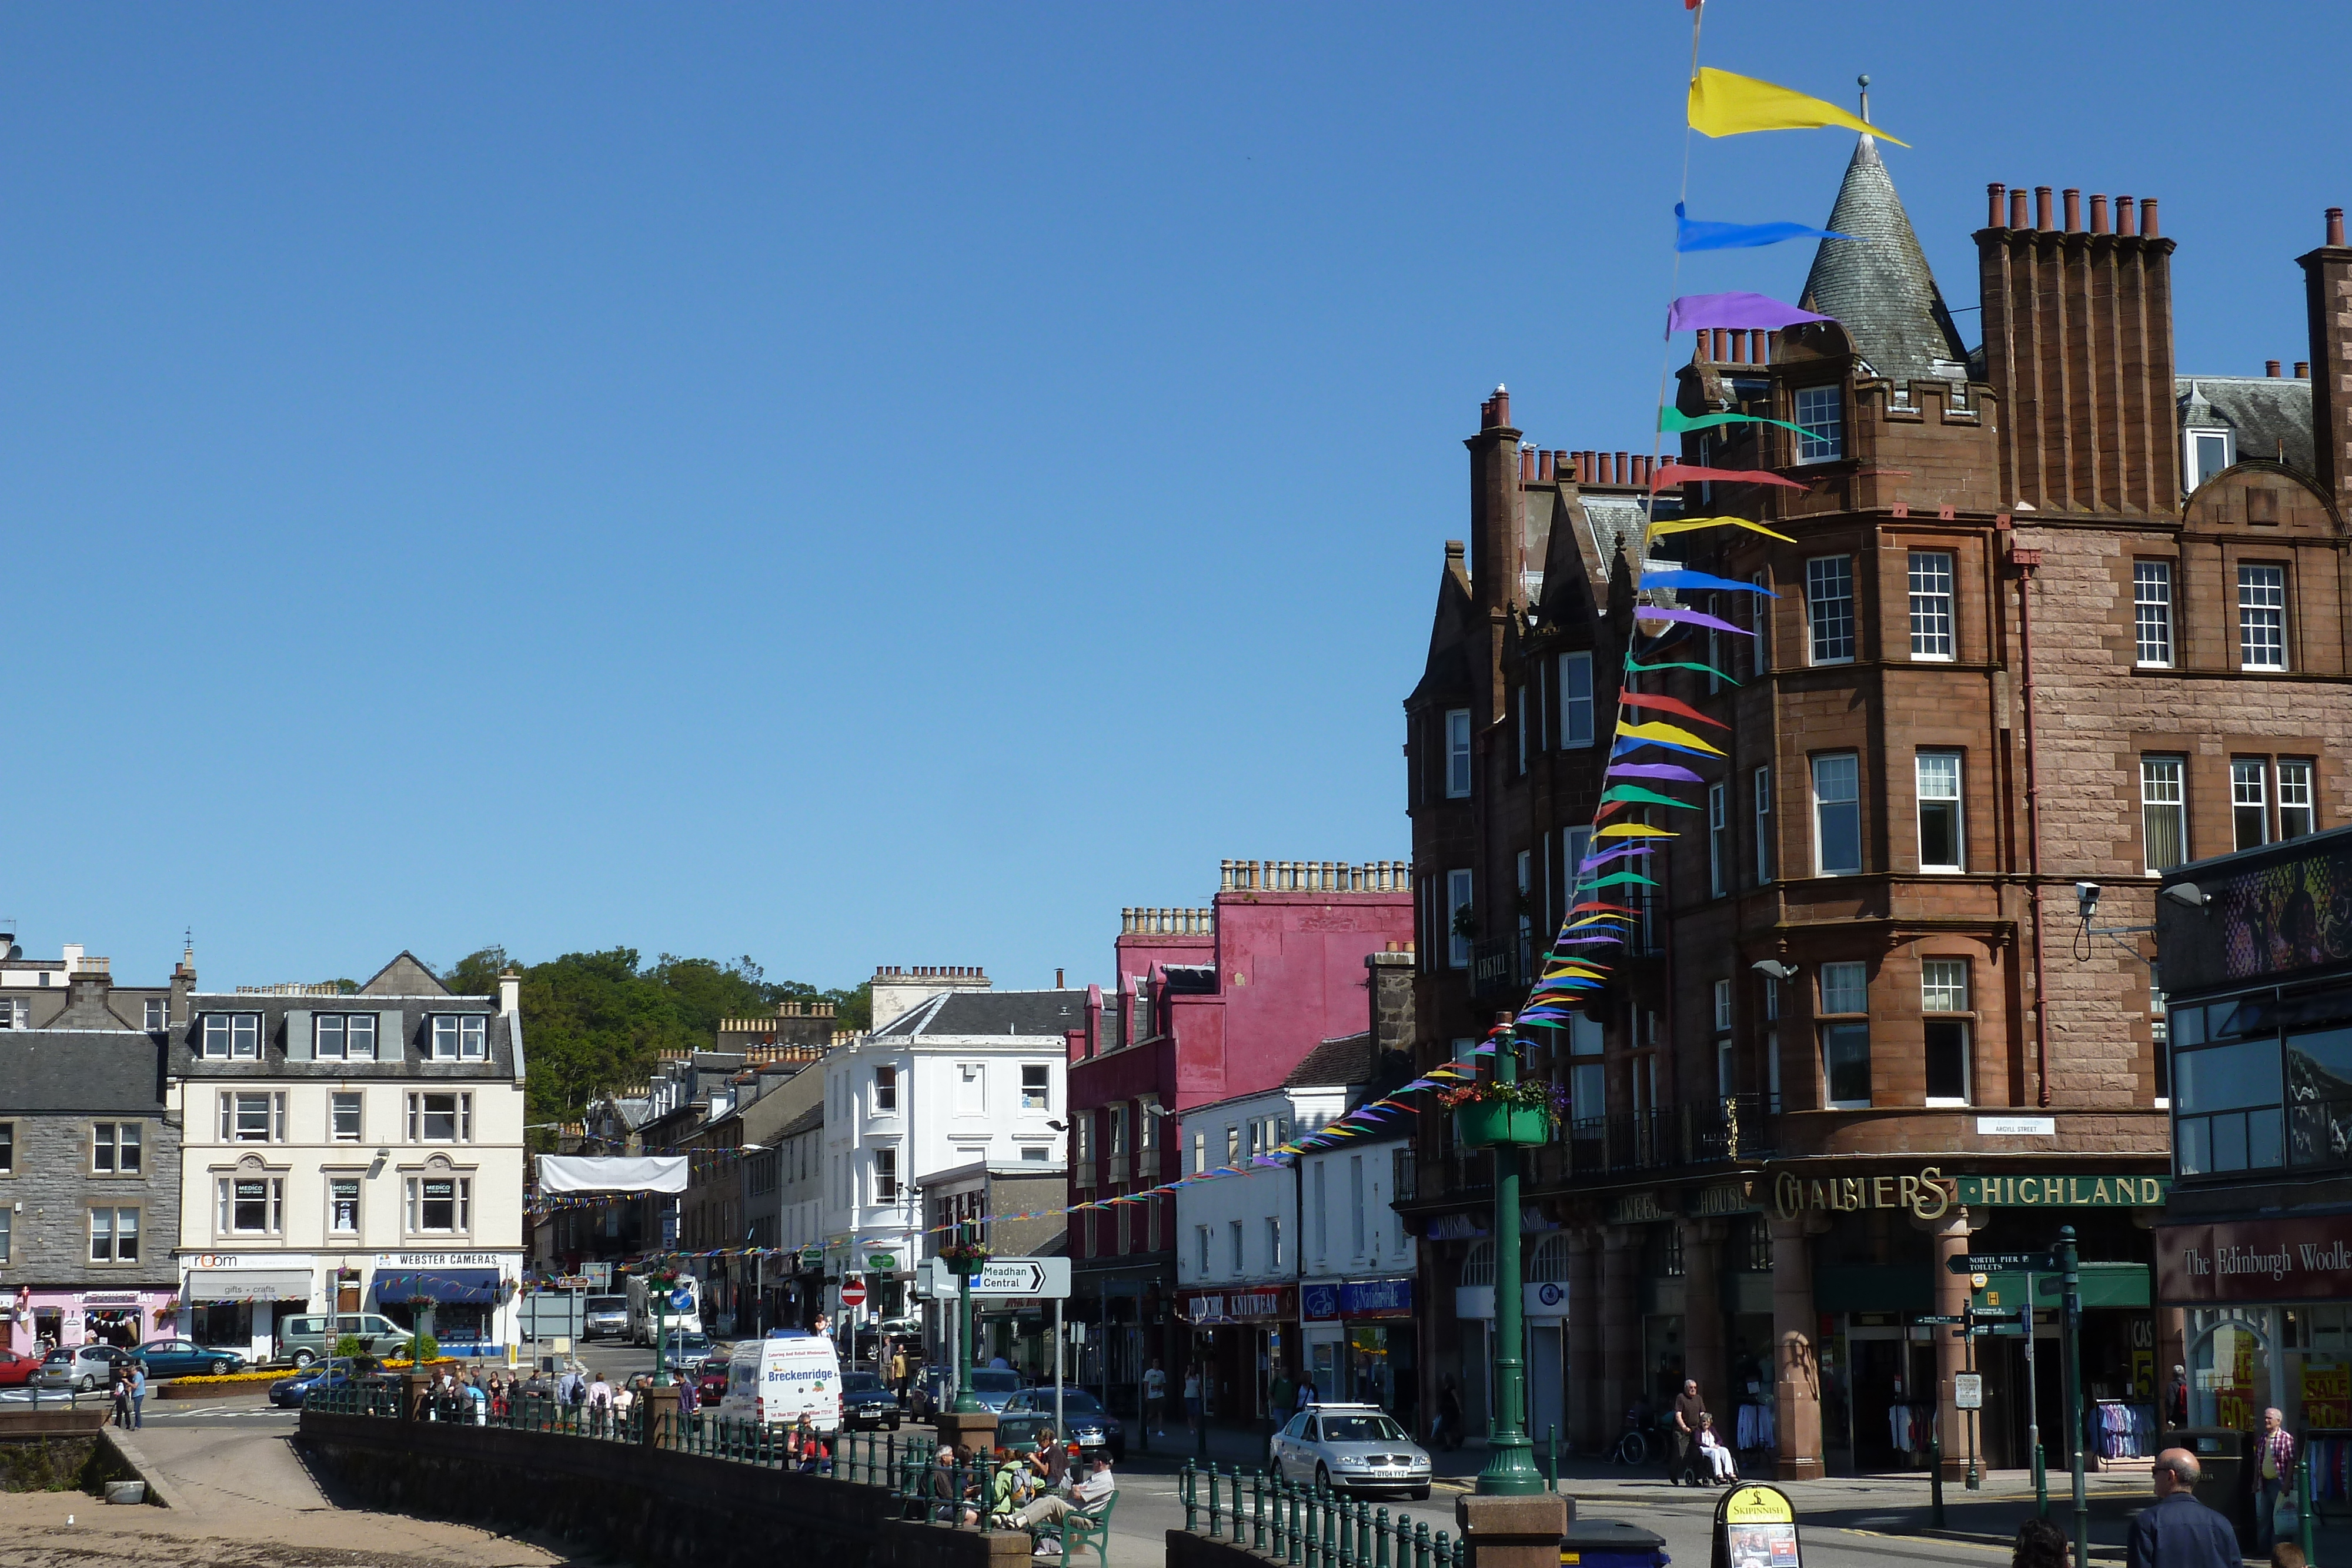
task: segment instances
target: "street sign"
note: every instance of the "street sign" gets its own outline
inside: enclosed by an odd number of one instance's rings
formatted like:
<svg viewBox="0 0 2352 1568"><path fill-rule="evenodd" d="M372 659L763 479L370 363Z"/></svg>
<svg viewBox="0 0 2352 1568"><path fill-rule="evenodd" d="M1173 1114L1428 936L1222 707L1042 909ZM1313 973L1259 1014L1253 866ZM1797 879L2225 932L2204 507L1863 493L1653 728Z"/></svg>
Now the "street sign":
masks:
<svg viewBox="0 0 2352 1568"><path fill-rule="evenodd" d="M669 1305L674 1312L690 1312L694 1306L694 1300L692 1291L686 1289L679 1289L670 1293Z"/></svg>
<svg viewBox="0 0 2352 1568"><path fill-rule="evenodd" d="M980 1275L972 1280L972 1295L980 1297L1061 1299L1071 1294L1071 1260L1066 1257L1002 1257L988 1259Z"/></svg>
<svg viewBox="0 0 2352 1568"><path fill-rule="evenodd" d="M1955 1408L1961 1410L1976 1410L1982 1408L1982 1376L1979 1374L1954 1374L1953 1383Z"/></svg>
<svg viewBox="0 0 2352 1568"><path fill-rule="evenodd" d="M861 1277L852 1276L843 1281L839 1291L840 1301L843 1306L852 1308L858 1307L866 1301L867 1294L866 1286Z"/></svg>
<svg viewBox="0 0 2352 1568"><path fill-rule="evenodd" d="M2048 1252L2003 1253L1959 1255L1948 1259L1948 1270L1956 1274L2006 1272L2048 1273L2055 1271L2059 1265L2054 1254Z"/></svg>
<svg viewBox="0 0 2352 1568"><path fill-rule="evenodd" d="M1958 1314L1922 1315L1914 1320L1916 1323L1931 1325L1958 1325L1969 1321L1963 1315Z"/></svg>
<svg viewBox="0 0 2352 1568"><path fill-rule="evenodd" d="M866 1259L866 1266L871 1270L880 1272L893 1272L897 1268L897 1259L895 1254L884 1252L869 1253Z"/></svg>

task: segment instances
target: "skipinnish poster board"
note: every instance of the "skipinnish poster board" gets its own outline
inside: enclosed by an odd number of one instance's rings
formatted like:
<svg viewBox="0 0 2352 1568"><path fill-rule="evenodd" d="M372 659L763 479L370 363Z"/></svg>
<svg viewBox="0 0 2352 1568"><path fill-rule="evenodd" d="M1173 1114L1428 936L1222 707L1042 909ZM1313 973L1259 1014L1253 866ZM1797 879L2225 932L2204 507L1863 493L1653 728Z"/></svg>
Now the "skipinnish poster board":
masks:
<svg viewBox="0 0 2352 1568"><path fill-rule="evenodd" d="M1787 1495L1773 1486L1740 1482L1720 1498L1716 1512L1712 1568L1801 1568L1800 1540L1793 1507Z"/></svg>

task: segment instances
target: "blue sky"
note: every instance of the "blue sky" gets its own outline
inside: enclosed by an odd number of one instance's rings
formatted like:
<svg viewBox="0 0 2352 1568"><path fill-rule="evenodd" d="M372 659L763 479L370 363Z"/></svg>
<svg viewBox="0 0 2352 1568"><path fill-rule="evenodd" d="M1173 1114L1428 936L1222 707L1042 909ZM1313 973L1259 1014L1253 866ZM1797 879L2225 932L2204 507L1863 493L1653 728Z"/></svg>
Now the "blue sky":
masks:
<svg viewBox="0 0 2352 1568"><path fill-rule="evenodd" d="M404 946L439 964L493 941L527 958L605 945L760 959L772 975L850 985L877 964L979 963L1011 986L1103 977L1120 905L1205 903L1221 857L1402 858L1400 702L1419 672L1444 538L1465 526L1464 437L1496 382L1545 446L1643 446L1658 379L1689 27L1675 0L1570 6L16 6L0 18L0 463L11 553L7 870L0 893L30 954L79 940L132 980L161 976L192 925L207 984L359 976ZM2352 192L2341 137L2321 131L2352 29L2341 5L1943 6L1715 0L1701 58L1841 100L1866 70L1897 183L1953 303L1969 302L1988 180L2158 196L2178 252L2176 335L2183 368L2238 374L2306 356L2298 255ZM1813 131L1691 144L1691 211L1721 220L1824 219L1853 138ZM1703 257L1680 287L1796 290L1809 247Z"/></svg>

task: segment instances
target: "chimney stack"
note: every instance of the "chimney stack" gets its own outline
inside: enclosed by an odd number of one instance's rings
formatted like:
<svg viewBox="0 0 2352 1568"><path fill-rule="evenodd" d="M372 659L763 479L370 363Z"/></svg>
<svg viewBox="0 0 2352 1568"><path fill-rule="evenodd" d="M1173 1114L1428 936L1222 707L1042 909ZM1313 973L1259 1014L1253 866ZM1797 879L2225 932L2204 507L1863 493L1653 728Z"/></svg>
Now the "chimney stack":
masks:
<svg viewBox="0 0 2352 1568"><path fill-rule="evenodd" d="M2294 368L2294 379L2305 380L2309 379L2310 368L2309 361L2295 361Z"/></svg>
<svg viewBox="0 0 2352 1568"><path fill-rule="evenodd" d="M2102 193L2094 193L2091 199L2091 220L2090 232L2094 235L2105 235L2110 232L2107 197Z"/></svg>
<svg viewBox="0 0 2352 1568"><path fill-rule="evenodd" d="M2352 501L2352 248L2346 246L2342 208L2331 207L2325 210L2325 245L2297 259L2305 273L2313 423L2317 477L2341 507Z"/></svg>
<svg viewBox="0 0 2352 1568"><path fill-rule="evenodd" d="M1988 184L1988 215L1985 227L1992 228L2003 227L2005 184L1996 182Z"/></svg>
<svg viewBox="0 0 2352 1568"><path fill-rule="evenodd" d="M1056 967L1055 988L1058 990L1066 988L1065 981L1065 969L1061 967Z"/></svg>
<svg viewBox="0 0 2352 1568"><path fill-rule="evenodd" d="M2024 187L2017 187L2011 192L2009 228L2021 230L2028 227L2028 205L2029 193Z"/></svg>
<svg viewBox="0 0 2352 1568"><path fill-rule="evenodd" d="M2265 361L2266 376L2271 379L2280 379L2282 371L2282 361L2275 360Z"/></svg>
<svg viewBox="0 0 2352 1568"><path fill-rule="evenodd" d="M1482 429L1465 443L1471 456L1471 528L1469 566L1474 605L1488 623L1484 677L1477 682L1486 695L1486 723L1501 721L1506 691L1500 667L1507 606L1517 591L1522 520L1520 431L1511 425L1507 389L1499 383L1482 408Z"/></svg>
<svg viewBox="0 0 2352 1568"><path fill-rule="evenodd" d="M2036 186L2037 225L1979 231L1979 280L1988 371L2007 412L1998 434L2007 497L2042 511L2170 516L2179 507L2179 444L2176 437L2168 242L2158 237L2154 199L2140 202L2137 235L2120 222L2095 249L2084 241L2080 188L2063 189L2063 229L2053 226L2052 186Z"/></svg>
<svg viewBox="0 0 2352 1568"><path fill-rule="evenodd" d="M2131 236L2136 235L2134 199L2128 195L2119 195L2116 199L2115 231L2119 235Z"/></svg>

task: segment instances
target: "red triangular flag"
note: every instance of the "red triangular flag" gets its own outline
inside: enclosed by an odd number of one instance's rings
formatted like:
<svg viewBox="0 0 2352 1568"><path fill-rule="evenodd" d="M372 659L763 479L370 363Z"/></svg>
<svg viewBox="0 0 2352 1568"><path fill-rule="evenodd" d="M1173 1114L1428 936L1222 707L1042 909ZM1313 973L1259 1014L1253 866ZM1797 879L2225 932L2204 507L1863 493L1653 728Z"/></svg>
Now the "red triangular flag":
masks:
<svg viewBox="0 0 2352 1568"><path fill-rule="evenodd" d="M1650 488L1653 493L1663 487L1690 480L1704 480L1779 486L1802 491L1810 488L1810 485L1761 470L1727 470L1668 462L1654 469Z"/></svg>
<svg viewBox="0 0 2352 1568"><path fill-rule="evenodd" d="M1705 716L1680 700L1659 695L1633 692L1621 693L1621 702L1625 706L1656 709L1718 727L1729 728L1728 725Z"/></svg>

